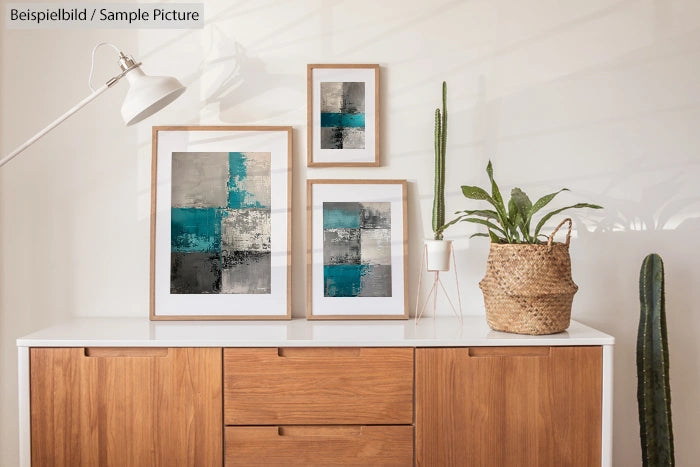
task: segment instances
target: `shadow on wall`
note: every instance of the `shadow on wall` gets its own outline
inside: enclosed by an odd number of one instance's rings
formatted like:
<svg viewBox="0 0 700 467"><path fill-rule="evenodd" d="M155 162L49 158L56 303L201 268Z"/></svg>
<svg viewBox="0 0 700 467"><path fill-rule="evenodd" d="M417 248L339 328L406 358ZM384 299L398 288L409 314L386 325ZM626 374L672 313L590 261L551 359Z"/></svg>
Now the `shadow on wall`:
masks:
<svg viewBox="0 0 700 467"><path fill-rule="evenodd" d="M697 174L699 168L697 161L690 161L670 173L659 173L657 182L640 190L638 201L620 199L612 200L617 210L607 210L606 217L601 220L596 230L612 232L682 230L689 228L700 222L700 196L693 192L693 188L698 181L688 179L688 174ZM635 177L640 173L634 172L623 181L617 176L602 193L608 193L621 185L633 186ZM643 161L632 161L632 166L638 166L643 165Z"/></svg>
<svg viewBox="0 0 700 467"><path fill-rule="evenodd" d="M281 89L285 92L296 92L300 89L305 89L305 79L294 69L295 74L270 73L262 59L249 55L246 48L238 42L228 37L217 27L211 27L211 45L198 69L191 75L186 77L187 81L201 80L202 108L214 105L214 109L219 111L219 117L222 122L238 121L239 115L234 109L238 106L268 93ZM281 102L278 109L271 108L269 103L256 114L255 107L248 108L245 114L249 122L267 119L279 114L289 112L288 102Z"/></svg>
<svg viewBox="0 0 700 467"><path fill-rule="evenodd" d="M678 454L691 452L696 439L700 414L697 388L700 384L700 373L695 357L700 354L700 344L697 338L700 322L697 303L700 299L698 266L700 262L700 251L697 247L697 240L700 236L700 199L694 178L700 170L698 161L689 161L655 173L652 169L631 171L625 180L615 179L604 193L619 192L627 186L630 195L623 200L612 194L598 201L607 208L607 214L591 232L579 228L577 240L572 243L572 260L575 278L584 292L574 300L574 318L612 334L616 339L614 365L615 370L614 423L637 424L638 419L636 395L637 387L635 350L640 309L638 286L639 272L643 258L649 253L655 252L661 255L666 265L666 291L672 403L674 409L674 429L678 465L691 465L691 459L681 459ZM616 429L613 445L622 450L621 446L639 446L638 429ZM613 465L628 465L641 459L641 449L638 459L622 459L615 455ZM647 180L647 184L634 185L634 180ZM582 312L576 317L576 309ZM656 180L649 185L648 179Z"/></svg>

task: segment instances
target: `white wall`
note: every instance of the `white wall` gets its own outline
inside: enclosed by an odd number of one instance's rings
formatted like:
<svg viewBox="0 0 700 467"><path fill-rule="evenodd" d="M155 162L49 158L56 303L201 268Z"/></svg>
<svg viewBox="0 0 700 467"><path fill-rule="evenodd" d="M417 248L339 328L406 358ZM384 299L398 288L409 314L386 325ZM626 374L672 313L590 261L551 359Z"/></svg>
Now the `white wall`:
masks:
<svg viewBox="0 0 700 467"><path fill-rule="evenodd" d="M602 215L580 212L575 218L577 229L572 246L573 274L580 288L574 302L574 318L616 336L614 465L638 465L640 456L636 403L635 344L638 315L638 271L643 257L654 250L665 258L676 452L679 465L691 465L700 455L700 391L699 255L696 241L700 234L700 3L695 0L487 0L459 1L387 0L245 1L205 0L206 26L203 30L6 30L3 15L0 36L0 154L5 154L88 93L89 49L100 40L111 41L143 60L145 71L179 76L190 90L170 107L137 127L124 128L117 111L127 86L121 83L0 171L0 424L0 466L17 464L16 337L75 316L148 316L150 126L164 124L265 124L294 126L293 314L304 315L304 180L308 178L405 178L409 180L410 286L415 291L423 235L429 232L432 179L432 113L439 103L441 80L449 85L448 212L469 207L459 192L460 184L484 184L486 160L493 159L498 180L508 192L516 184L535 196L566 186L572 189L557 204L588 201L605 205ZM306 169L306 63L379 63L382 67L381 169ZM464 224L447 235L457 240L461 289L469 314L484 313L477 282L483 275L488 246L482 239L465 240L474 230ZM114 72L112 52L105 48L100 54L96 74L103 80Z"/></svg>

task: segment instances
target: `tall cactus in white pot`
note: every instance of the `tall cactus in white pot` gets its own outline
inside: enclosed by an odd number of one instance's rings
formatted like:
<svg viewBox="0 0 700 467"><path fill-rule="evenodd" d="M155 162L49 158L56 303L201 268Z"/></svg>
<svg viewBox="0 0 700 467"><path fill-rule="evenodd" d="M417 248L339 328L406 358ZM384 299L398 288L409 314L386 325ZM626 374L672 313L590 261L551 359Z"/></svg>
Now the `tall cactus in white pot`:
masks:
<svg viewBox="0 0 700 467"><path fill-rule="evenodd" d="M427 270L432 271L447 271L450 267L451 240L443 240L443 231L449 226L445 222L445 199L444 195L445 177L445 162L447 131L447 85L443 80L442 87L442 111L439 107L435 109L434 142L435 149L434 178L434 195L432 217L432 228L434 235L433 240L426 240L427 258Z"/></svg>
<svg viewBox="0 0 700 467"><path fill-rule="evenodd" d="M416 324L420 319L432 298L434 318L437 312L437 300L439 291L444 292L450 307L455 316L462 322L462 311L456 267L454 271L456 295L456 300L450 298L447 291L440 278L440 272L449 271L451 266L451 256L454 262L454 254L451 240L445 240L442 235L446 228L458 221L457 219L445 224L445 199L444 195L445 177L445 163L447 132L447 84L442 82L442 111L439 107L435 111L435 124L434 128L435 142L435 163L434 194L432 220L433 239L426 239L424 250L424 261L427 271L433 272L433 284L422 306L420 298L423 263L421 267L418 284L418 295L416 301Z"/></svg>

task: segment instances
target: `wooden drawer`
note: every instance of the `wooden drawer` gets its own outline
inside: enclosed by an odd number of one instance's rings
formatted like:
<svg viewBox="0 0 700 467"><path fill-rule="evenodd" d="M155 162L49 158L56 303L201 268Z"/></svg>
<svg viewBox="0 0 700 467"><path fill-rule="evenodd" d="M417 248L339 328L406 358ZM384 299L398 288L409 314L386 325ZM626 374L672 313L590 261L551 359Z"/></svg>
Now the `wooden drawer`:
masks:
<svg viewBox="0 0 700 467"><path fill-rule="evenodd" d="M331 424L368 425L413 424L413 348L260 348L254 349L238 348L224 350L224 421L226 425L308 425Z"/></svg>
<svg viewBox="0 0 700 467"><path fill-rule="evenodd" d="M411 466L413 462L413 426L311 426L271 427L225 427L225 466L282 465L325 466L348 465L363 466Z"/></svg>

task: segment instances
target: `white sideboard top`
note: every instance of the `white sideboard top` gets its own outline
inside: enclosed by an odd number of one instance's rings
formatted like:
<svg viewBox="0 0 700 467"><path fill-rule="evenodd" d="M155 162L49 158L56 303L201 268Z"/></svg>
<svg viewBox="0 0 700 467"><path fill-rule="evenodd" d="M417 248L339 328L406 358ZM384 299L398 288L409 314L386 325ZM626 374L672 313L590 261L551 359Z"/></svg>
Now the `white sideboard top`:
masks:
<svg viewBox="0 0 700 467"><path fill-rule="evenodd" d="M360 346L388 347L493 346L525 346L613 345L613 337L575 321L567 331L555 335L529 336L497 332L490 329L482 316L465 316L462 326L455 317L422 318L416 325L413 319L405 321L309 321L301 318L288 321L150 321L146 318L87 318L70 321L32 333L17 339L17 347L86 347L90 346L177 347L303 347Z"/></svg>

